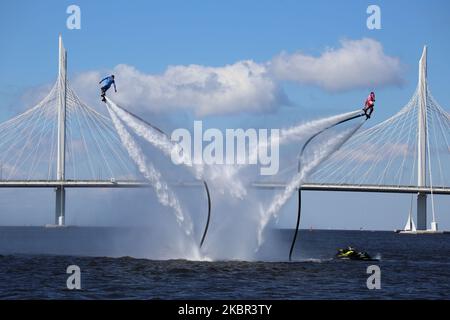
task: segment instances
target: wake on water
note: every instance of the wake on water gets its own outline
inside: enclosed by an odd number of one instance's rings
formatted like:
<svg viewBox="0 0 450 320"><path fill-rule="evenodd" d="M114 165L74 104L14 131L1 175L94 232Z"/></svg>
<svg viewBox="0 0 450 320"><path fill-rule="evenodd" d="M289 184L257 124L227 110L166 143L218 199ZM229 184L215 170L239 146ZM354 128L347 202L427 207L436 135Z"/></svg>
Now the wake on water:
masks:
<svg viewBox="0 0 450 320"><path fill-rule="evenodd" d="M118 106L107 98L107 109L123 144L143 175L152 185L160 203L173 209L178 223L192 242L196 256L200 259L198 247L192 237L193 227L191 218L183 212L177 197L162 178L161 174L151 163L147 162L142 151L125 128L121 120L138 135L160 150L169 158L174 151L182 155L180 146L159 130ZM362 125L364 120L353 127L315 147L309 160L287 185L284 191L274 197L267 209L254 210L255 215L256 248L255 253L260 248L264 241L264 232L272 219L278 219L279 212L286 202L299 187L304 179L322 162L341 147ZM231 196L242 199L247 195L247 191L238 173L245 166L215 165L194 165L187 159L182 163L192 170L197 179L208 179L215 190L228 190ZM358 115L362 111L355 111L308 122L280 130L279 140L270 142L283 144L300 141L340 122ZM260 148L268 146L257 145L255 149L250 151L249 158L256 156Z"/></svg>

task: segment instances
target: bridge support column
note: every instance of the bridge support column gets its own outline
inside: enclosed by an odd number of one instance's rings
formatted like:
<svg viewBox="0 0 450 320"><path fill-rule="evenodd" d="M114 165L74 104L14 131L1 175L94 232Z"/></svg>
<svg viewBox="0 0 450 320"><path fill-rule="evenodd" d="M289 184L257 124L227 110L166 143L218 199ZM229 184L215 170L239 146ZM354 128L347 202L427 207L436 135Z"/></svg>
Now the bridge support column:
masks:
<svg viewBox="0 0 450 320"><path fill-rule="evenodd" d="M67 88L67 53L64 48L61 35L59 37L59 65L58 88L59 99L58 100L58 130L57 153L56 181L65 181L65 156L66 124L66 110L67 94L66 95ZM65 188L61 185L56 188L55 219L55 225L62 226L65 224Z"/></svg>
<svg viewBox="0 0 450 320"><path fill-rule="evenodd" d="M427 230L427 195L423 193L418 193L417 198L417 230Z"/></svg>
<svg viewBox="0 0 450 320"><path fill-rule="evenodd" d="M55 190L56 195L55 212L55 225L62 226L66 225L65 224L65 188L61 186L62 187L57 187Z"/></svg>
<svg viewBox="0 0 450 320"><path fill-rule="evenodd" d="M427 165L426 161L427 149L427 137L428 131L427 124L427 100L428 96L427 87L427 48L425 45L419 64L418 100L418 108L417 113L418 119L417 142L417 187L427 187L426 176L426 171ZM427 196L423 193L418 193L417 200L417 230L427 230Z"/></svg>

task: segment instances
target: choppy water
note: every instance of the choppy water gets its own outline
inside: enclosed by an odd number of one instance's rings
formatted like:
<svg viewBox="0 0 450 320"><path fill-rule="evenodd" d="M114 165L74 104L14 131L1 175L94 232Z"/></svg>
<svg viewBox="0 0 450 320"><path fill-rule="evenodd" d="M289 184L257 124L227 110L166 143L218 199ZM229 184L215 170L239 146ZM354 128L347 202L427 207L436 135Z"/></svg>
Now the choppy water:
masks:
<svg viewBox="0 0 450 320"><path fill-rule="evenodd" d="M0 298L5 299L203 299L405 299L409 298L450 299L450 235L399 235L392 232L344 231L301 231L296 252L297 261L290 263L286 261L264 262L226 261L202 262L179 260L159 261L127 257L117 258L79 256L87 231L82 229L71 231L73 236L81 236L78 246L67 246L63 249L71 255L46 255L36 253L44 250L43 244L38 245L42 231L38 228L0 228ZM350 244L381 258L379 262L341 261L332 259L336 249ZM270 240L272 244L265 248L262 257L273 251L277 258L287 257L291 235L290 230L276 231ZM81 268L81 291L71 291L66 288L66 267L73 264ZM381 290L368 290L366 286L366 267L371 264L378 264L381 269ZM46 244L50 253L64 253L55 251L56 247L61 248L62 239L53 249L50 243L58 243L58 236L53 235ZM108 248L93 244L98 253ZM95 255L94 248L85 254ZM111 234L110 230L102 235Z"/></svg>

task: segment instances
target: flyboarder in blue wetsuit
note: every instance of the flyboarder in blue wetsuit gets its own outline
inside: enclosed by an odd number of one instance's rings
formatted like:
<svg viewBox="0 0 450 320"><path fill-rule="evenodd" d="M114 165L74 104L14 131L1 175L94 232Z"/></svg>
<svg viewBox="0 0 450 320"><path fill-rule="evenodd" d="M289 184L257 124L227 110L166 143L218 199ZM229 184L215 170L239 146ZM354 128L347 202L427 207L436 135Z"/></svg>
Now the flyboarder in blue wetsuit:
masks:
<svg viewBox="0 0 450 320"><path fill-rule="evenodd" d="M105 83L101 88L101 93L102 101L105 102L106 102L105 96L106 92L111 86L112 85L114 85L114 89L116 93L117 91L115 81L115 76L113 75L106 77L99 82L99 84Z"/></svg>

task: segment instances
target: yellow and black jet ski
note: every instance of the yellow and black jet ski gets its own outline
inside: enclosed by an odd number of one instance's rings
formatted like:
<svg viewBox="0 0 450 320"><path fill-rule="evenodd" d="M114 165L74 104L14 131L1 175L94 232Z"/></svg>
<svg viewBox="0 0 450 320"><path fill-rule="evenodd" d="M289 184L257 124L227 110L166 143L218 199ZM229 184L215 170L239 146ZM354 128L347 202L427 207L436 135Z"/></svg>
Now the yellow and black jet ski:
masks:
<svg viewBox="0 0 450 320"><path fill-rule="evenodd" d="M369 254L363 251L359 251L352 247L349 247L345 249L339 249L335 257L338 259L345 260L351 260L370 261L378 261L378 259L376 259L372 258Z"/></svg>

